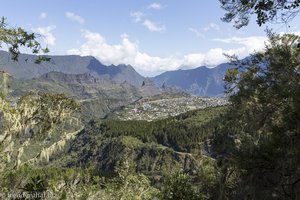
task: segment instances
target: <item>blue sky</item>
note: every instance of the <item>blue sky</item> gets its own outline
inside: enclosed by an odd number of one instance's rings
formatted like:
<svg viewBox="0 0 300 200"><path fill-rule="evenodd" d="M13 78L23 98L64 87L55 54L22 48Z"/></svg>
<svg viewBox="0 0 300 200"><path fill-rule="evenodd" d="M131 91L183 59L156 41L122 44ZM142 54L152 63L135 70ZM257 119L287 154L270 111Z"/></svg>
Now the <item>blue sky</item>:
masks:
<svg viewBox="0 0 300 200"><path fill-rule="evenodd" d="M105 64L131 64L137 71L146 76L151 76L169 70L175 70L181 68L193 68L204 65L212 67L226 61L223 53L235 54L243 58L255 50L261 50L264 46L266 26L257 27L254 17L248 27L237 30L231 24L225 23L220 20L224 13L218 0L190 0L186 1L178 0L151 1L147 0L106 0L28 0L24 1L12 0L6 1L1 3L1 14L6 17L10 26L16 27L21 26L27 30L40 33L42 42L50 48L51 54L56 55L76 54L84 56L93 55ZM296 23L296 18L288 29L285 25L268 25L278 32L298 32L300 27Z"/></svg>

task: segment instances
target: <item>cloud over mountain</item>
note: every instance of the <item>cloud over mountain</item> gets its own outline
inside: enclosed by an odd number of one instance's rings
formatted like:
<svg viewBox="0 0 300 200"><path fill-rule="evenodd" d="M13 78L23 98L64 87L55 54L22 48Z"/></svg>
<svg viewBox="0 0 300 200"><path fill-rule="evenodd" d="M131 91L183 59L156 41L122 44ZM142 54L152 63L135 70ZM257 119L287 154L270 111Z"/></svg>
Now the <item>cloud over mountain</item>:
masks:
<svg viewBox="0 0 300 200"><path fill-rule="evenodd" d="M115 64L115 65L123 63L133 65L138 71L149 72L157 72L157 73L169 70L175 70L183 67L188 69L203 65L210 66L215 66L221 63L229 61L223 54L234 54L243 57L248 55L255 50L260 51L264 46L264 41L267 39L263 37L225 38L224 39L218 38L213 40L223 43L231 42L239 45L240 47L231 49L213 48L204 53L192 53L179 56L167 56L169 57L152 56L145 52L140 51L138 44L130 40L128 35L124 34L122 35L120 44L109 44L101 34L87 30L82 30L82 34L86 41L78 48L70 49L67 54L83 55L81 56L91 55L97 57L103 64Z"/></svg>

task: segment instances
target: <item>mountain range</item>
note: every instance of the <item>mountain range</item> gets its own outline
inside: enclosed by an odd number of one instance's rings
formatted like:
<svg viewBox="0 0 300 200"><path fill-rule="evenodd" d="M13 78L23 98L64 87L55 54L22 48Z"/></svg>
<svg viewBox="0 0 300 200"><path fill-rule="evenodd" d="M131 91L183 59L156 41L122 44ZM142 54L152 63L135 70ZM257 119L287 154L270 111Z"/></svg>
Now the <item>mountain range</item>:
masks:
<svg viewBox="0 0 300 200"><path fill-rule="evenodd" d="M59 79L64 79L64 81L72 81L76 76L71 77L63 74L73 75L86 74L84 78L91 78L90 82L96 79L102 81L104 85L117 84L128 84L139 88L147 81L147 86L152 85L151 81L153 81L158 88L166 89L168 88L172 88L176 91L181 90L190 94L200 96L222 96L224 93L224 88L223 77L230 65L226 63L217 66L213 68L209 68L202 66L194 69L184 70L168 71L151 78L146 78L139 74L132 66L123 64L117 65L110 65L108 66L103 64L95 58L91 56L64 55L62 56L48 56L51 58L50 62L44 62L40 64L35 64L36 55L21 54L17 63L11 60L8 52L0 51L1 69L8 72L13 78L21 80L27 80L35 78L42 79L46 79L53 75L47 74L50 72L56 72L61 73ZM160 93L151 86L152 89L145 91L145 93L154 92L155 94Z"/></svg>
<svg viewBox="0 0 300 200"><path fill-rule="evenodd" d="M37 56L33 55L25 54L21 54L17 62L12 61L8 53L4 51L0 51L1 69L7 71L14 77L18 79L29 79L39 77L49 72L55 71L56 72L61 72L67 74L80 74L89 73L95 77L104 79L111 80L117 83L122 83L126 81L130 84L136 86L140 86L145 78L136 72L132 66L123 64L119 65L112 65L108 66L104 65L95 58L91 56L64 55L62 56L48 56L52 59L48 62L43 62L40 64L35 63Z"/></svg>
<svg viewBox="0 0 300 200"><path fill-rule="evenodd" d="M161 86L165 85L175 86L185 91L190 94L200 96L222 96L224 93L224 85L223 78L227 70L231 66L226 63L225 64L221 64L213 68L208 68L204 66L199 67L194 69L184 70L168 71L161 74L151 79L157 84Z"/></svg>

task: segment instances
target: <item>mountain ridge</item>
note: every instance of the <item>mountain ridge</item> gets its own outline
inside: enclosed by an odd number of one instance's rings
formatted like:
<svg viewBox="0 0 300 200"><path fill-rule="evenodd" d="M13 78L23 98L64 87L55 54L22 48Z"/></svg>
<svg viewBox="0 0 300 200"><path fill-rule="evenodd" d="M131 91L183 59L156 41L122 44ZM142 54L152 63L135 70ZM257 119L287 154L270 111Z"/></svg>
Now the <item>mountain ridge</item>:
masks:
<svg viewBox="0 0 300 200"><path fill-rule="evenodd" d="M80 74L89 73L98 78L102 78L112 80L117 83L121 83L126 81L132 85L136 86L140 86L145 78L135 71L135 70L132 66L123 64L119 65L113 65L107 66L103 64L98 60L94 57L90 56L64 55L46 56L52 59L48 62L43 62L40 64L36 64L35 61L37 57L36 55L24 54L20 54L18 62L12 61L8 52L4 51L0 51L0 58L3 62L1 66L1 69L6 71L12 76L18 79L27 79L36 78L41 76L46 73L54 71L69 74Z"/></svg>
<svg viewBox="0 0 300 200"><path fill-rule="evenodd" d="M205 66L201 66L197 68L193 69L181 69L173 71L168 71L161 74L157 76L151 78L159 87L165 85L177 87L190 94L200 96L224 96L224 85L223 78L226 73L227 69L232 66L227 63L223 63L213 68L209 68Z"/></svg>

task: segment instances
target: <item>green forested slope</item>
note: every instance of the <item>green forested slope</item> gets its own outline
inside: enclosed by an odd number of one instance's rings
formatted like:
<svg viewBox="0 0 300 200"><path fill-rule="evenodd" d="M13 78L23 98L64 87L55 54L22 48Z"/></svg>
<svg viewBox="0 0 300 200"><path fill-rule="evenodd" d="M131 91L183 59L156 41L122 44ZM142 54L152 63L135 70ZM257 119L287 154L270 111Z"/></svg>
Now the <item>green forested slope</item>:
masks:
<svg viewBox="0 0 300 200"><path fill-rule="evenodd" d="M49 161L43 160L36 162L34 167L24 164L16 170L8 170L0 176L2 192L12 189L19 192L27 191L32 187L39 188L43 191L50 191L59 199L85 198L94 199L120 199L120 196L126 199L163 199L164 189L168 191L175 187L177 179L187 186L191 197L198 199L202 195L208 195L210 190L214 187L215 172L214 171L214 160L201 154L205 141L211 137L215 126L218 126L218 118L225 114L228 107L217 107L193 111L171 118L149 122L143 121L117 121L113 120L97 121L92 120L72 140L67 141L64 147L49 156ZM130 184L135 188L140 188L140 190L135 190L125 184ZM33 149L28 153L34 154ZM20 139L15 138L16 143ZM207 183L202 182L207 179Z"/></svg>
<svg viewBox="0 0 300 200"><path fill-rule="evenodd" d="M96 164L100 171L104 170L112 172L115 167L122 164L125 160L129 160L136 169L136 171L147 173L153 173L162 174L166 171L175 171L181 168L190 171L199 169L199 162L195 158L201 155L205 145L204 143L211 137L216 126L218 126L218 119L227 110L226 106L193 111L171 118L149 122L145 121L118 121L114 120L96 121L91 121L82 132L78 134L76 138L70 142L63 152L55 159L54 163L59 163L64 166L83 166L88 167Z"/></svg>

